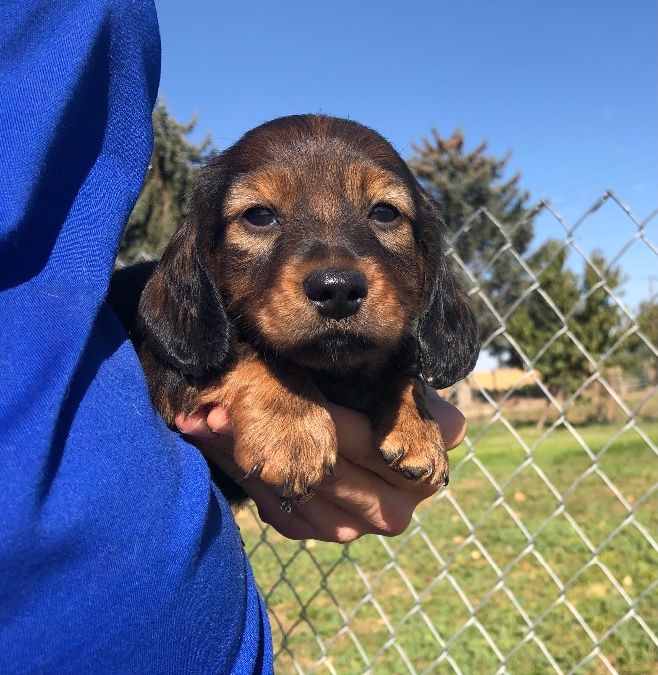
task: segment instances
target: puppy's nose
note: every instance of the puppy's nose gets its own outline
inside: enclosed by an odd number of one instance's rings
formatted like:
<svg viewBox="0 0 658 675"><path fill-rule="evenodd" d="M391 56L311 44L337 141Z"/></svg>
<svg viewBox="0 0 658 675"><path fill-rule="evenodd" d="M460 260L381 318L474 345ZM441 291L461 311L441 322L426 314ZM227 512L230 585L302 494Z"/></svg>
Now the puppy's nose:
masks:
<svg viewBox="0 0 658 675"><path fill-rule="evenodd" d="M313 303L320 314L325 317L340 320L355 314L359 309L367 295L368 290L366 278L361 272L350 270L323 270L311 273L304 281L304 287L306 295Z"/></svg>

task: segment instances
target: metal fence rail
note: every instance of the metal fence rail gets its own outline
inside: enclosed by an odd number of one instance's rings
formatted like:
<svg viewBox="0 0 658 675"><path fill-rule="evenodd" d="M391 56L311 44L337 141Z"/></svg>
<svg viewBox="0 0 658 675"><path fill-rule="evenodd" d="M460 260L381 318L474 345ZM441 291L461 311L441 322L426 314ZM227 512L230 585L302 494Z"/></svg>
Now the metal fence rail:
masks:
<svg viewBox="0 0 658 675"><path fill-rule="evenodd" d="M245 544L270 613L278 671L303 673L554 672L658 672L658 393L655 377L658 349L640 327L633 312L577 241L578 230L604 206L629 235L611 262L617 265L631 246L641 246L658 260L658 249L648 232L658 219L658 209L642 222L611 192L607 192L570 227L546 202L536 208L562 232L562 245L596 271L601 279L588 293L603 288L625 317L625 328L605 354L592 355L574 333L572 312L561 312L525 258L514 250L509 234L486 210L476 213L455 236L455 241L484 216L497 225L506 240L497 255L511 255L530 280L517 302L502 313L453 250L451 254L471 283L470 294L478 296L496 318L497 328L483 339L484 349L496 338L505 338L519 354L529 377L555 340L571 340L589 362L590 374L570 396L560 401L539 378L537 385L552 411L543 432L519 420L520 381L503 392L475 391L478 409L463 448L452 452L451 484L418 509L409 530L397 538L366 537L347 546L286 541L248 510L239 517ZM509 316L534 293L539 293L563 326L532 359L507 331ZM653 380L629 394L609 374L608 361L630 338L642 341ZM571 412L587 401L593 387L614 407L613 421L594 424L575 422Z"/></svg>

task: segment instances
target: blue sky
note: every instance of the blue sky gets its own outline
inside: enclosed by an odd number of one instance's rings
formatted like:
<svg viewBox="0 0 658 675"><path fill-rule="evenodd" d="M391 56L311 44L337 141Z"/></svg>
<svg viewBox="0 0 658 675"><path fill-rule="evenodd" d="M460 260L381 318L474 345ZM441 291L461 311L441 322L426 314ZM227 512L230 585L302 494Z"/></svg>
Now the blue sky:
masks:
<svg viewBox="0 0 658 675"><path fill-rule="evenodd" d="M378 130L406 157L434 125L444 136L461 126L469 148L488 138L490 150L499 156L511 150L510 173L520 171L533 200L547 197L570 226L607 187L612 189L641 221L658 207L658 4L653 0L408 0L404 3L387 0L304 2L297 0L201 0L187 3L157 0L163 50L160 92L175 116L184 122L198 115L198 138L208 131L218 149L228 146L254 125L282 114L320 112L353 118ZM611 258L637 230L620 209L608 203L576 231L576 241L586 252L599 247ZM654 292L658 290L658 257L641 242L636 242L619 261L626 275L625 300L633 308L647 295L652 274ZM556 221L544 217L537 223L537 241L565 234ZM658 217L646 229L658 246ZM574 254L571 264L581 267Z"/></svg>

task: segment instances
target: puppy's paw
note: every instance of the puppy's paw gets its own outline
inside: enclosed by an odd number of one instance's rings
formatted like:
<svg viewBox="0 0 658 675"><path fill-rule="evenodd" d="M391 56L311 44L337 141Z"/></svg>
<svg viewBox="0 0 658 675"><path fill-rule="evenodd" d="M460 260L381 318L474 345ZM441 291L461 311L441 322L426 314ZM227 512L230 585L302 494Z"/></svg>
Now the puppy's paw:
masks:
<svg viewBox="0 0 658 675"><path fill-rule="evenodd" d="M401 406L394 416L390 416L383 421L378 432L379 445L384 461L393 469L409 480L420 481L435 485L447 485L449 480L449 471L448 456L438 426L432 419L421 417L415 405L403 401Z"/></svg>
<svg viewBox="0 0 658 675"><path fill-rule="evenodd" d="M257 477L273 487L283 496L299 500L310 493L326 475L333 473L337 452L336 430L329 414L322 406L310 404L300 409L276 412L250 407L233 416L235 444L234 449L234 461L244 473L246 478Z"/></svg>

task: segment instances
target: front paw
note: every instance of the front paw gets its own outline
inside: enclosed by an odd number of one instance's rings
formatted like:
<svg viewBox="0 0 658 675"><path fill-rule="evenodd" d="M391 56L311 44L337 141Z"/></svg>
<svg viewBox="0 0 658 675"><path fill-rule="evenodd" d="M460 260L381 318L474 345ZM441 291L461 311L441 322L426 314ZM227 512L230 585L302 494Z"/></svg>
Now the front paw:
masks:
<svg viewBox="0 0 658 675"><path fill-rule="evenodd" d="M393 469L407 479L420 481L435 485L447 485L449 480L449 467L447 453L437 424L430 419L422 419L417 411L403 408L395 419L379 431L379 445L384 461Z"/></svg>
<svg viewBox="0 0 658 675"><path fill-rule="evenodd" d="M257 477L274 488L284 497L299 499L310 493L326 476L333 473L337 452L337 444L335 427L329 414L322 406L308 405L305 410L273 414L268 410L249 408L233 416L235 444L234 449L234 461L244 473L246 478Z"/></svg>

